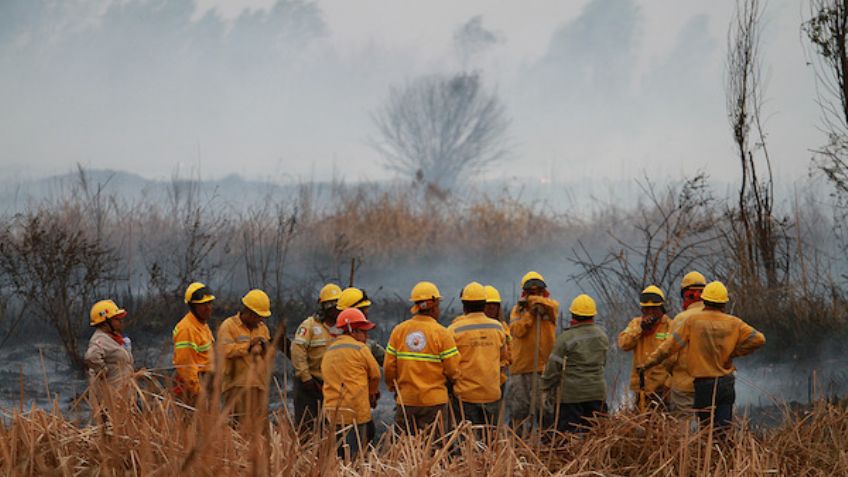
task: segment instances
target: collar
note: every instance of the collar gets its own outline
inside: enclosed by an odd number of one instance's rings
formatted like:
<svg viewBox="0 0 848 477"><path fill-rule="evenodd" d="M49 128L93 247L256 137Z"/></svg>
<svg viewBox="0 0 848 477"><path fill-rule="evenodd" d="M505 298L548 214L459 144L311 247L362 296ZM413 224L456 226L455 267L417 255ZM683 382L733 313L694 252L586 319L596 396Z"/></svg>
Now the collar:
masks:
<svg viewBox="0 0 848 477"><path fill-rule="evenodd" d="M578 327L582 326L593 325L595 324L594 319L588 320L579 321L571 319L570 328Z"/></svg>
<svg viewBox="0 0 848 477"><path fill-rule="evenodd" d="M365 345L351 336L347 334L342 334L337 337L335 341L338 343L345 342L353 344Z"/></svg>
<svg viewBox="0 0 848 477"><path fill-rule="evenodd" d="M193 325L197 327L202 327L207 326L207 323L201 322L190 310L186 315L186 316Z"/></svg>
<svg viewBox="0 0 848 477"><path fill-rule="evenodd" d="M415 314L411 319L414 320L419 321L432 322L436 322L436 320L432 317L428 315Z"/></svg>

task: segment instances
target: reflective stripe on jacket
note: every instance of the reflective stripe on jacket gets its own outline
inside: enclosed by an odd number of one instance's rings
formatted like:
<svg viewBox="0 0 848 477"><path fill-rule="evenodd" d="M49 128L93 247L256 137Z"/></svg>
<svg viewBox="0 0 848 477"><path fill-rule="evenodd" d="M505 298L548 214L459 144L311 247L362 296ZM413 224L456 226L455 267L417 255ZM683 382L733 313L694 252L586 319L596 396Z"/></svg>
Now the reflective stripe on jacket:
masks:
<svg viewBox="0 0 848 477"><path fill-rule="evenodd" d="M429 316L417 315L399 324L392 331L386 351L384 366L385 381L390 391L397 393L397 402L404 405L415 406L432 406L446 404L448 400L446 381L456 382L460 375L459 363L460 359L459 352L452 336L445 327Z"/></svg>
<svg viewBox="0 0 848 477"><path fill-rule="evenodd" d="M250 329L242 322L239 313L224 320L218 329L218 345L224 361L224 372L222 378L222 390L226 391L235 387L249 387L267 389L268 370L265 354L251 354L249 349L251 341L255 338L261 338L267 341L266 349L270 347L270 333L265 323L260 321L254 329Z"/></svg>
<svg viewBox="0 0 848 477"><path fill-rule="evenodd" d="M555 300L539 296L530 296L525 304L518 304L513 307L510 314L511 349L512 361L510 368L510 374L522 374L543 371L548 357L551 352L556 335L556 322L559 312L559 303ZM550 319L540 320L540 341L537 348L536 337L536 318L531 311L537 305L546 308ZM534 369L534 365L538 352L538 366Z"/></svg>
<svg viewBox="0 0 848 477"><path fill-rule="evenodd" d="M482 312L463 315L456 318L448 328L452 334L461 357L460 366L461 373L453 388L454 393L464 402L473 403L490 403L501 399L500 384L500 368L506 357L506 336L502 323L487 317Z"/></svg>
<svg viewBox="0 0 848 477"><path fill-rule="evenodd" d="M662 344L651 356L646 364L649 366L662 361L670 355L686 347L690 348L686 357L688 370L693 378L721 377L732 373L735 369L731 358L748 354L764 345L765 341L764 335L737 317L715 310L704 310L687 318L683 324L672 331L672 339Z"/></svg>
<svg viewBox="0 0 848 477"><path fill-rule="evenodd" d="M606 387L604 374L609 346L609 340L605 332L593 322L575 324L561 333L557 339L542 378L542 388L550 393L555 393L559 403L577 403L600 400L606 401Z"/></svg>
<svg viewBox="0 0 848 477"><path fill-rule="evenodd" d="M633 318L625 329L618 335L618 345L624 351L633 351L632 368L630 379L630 389L639 393L639 377L636 367L646 362L650 355L666 340L671 339L671 320L664 314L650 333L644 334L641 326L642 317ZM657 366L645 372L645 391L653 392L666 385L670 376L668 369L664 366Z"/></svg>
<svg viewBox="0 0 848 477"><path fill-rule="evenodd" d="M327 349L321 365L324 379L323 388L323 407L325 415L333 424L363 424L371 421L370 396L379 392L380 369L368 346L347 335L340 335Z"/></svg>
<svg viewBox="0 0 848 477"><path fill-rule="evenodd" d="M328 327L318 317L310 316L299 325L291 345L291 359L296 375L301 381L305 382L313 378L322 379L321 361L326 350L333 340Z"/></svg>
<svg viewBox="0 0 848 477"><path fill-rule="evenodd" d="M181 384L191 394L199 394L200 390L199 372L212 372L214 368L214 338L212 332L207 323L201 323L190 311L178 322L173 331L173 340L174 348L173 363L176 368L177 377Z"/></svg>

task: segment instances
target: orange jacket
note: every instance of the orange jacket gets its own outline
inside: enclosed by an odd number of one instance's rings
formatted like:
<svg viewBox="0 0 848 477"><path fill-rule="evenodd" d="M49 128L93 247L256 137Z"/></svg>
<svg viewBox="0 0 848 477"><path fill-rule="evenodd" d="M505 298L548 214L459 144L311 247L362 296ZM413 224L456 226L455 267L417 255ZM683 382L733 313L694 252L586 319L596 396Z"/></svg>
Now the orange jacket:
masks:
<svg viewBox="0 0 848 477"><path fill-rule="evenodd" d="M190 311L178 322L173 331L173 342L174 346L173 363L176 368L177 378L183 388L191 395L196 395L200 393L200 385L199 372L214 372L214 338L211 330L207 323L201 323Z"/></svg>
<svg viewBox="0 0 848 477"><path fill-rule="evenodd" d="M630 321L629 325L619 334L618 345L624 351L633 351L632 368L630 380L630 389L635 392L639 392L639 376L636 368L647 361L648 357L665 341L671 339L671 321L668 316L664 315L649 334L643 334L641 325L642 317L637 317ZM657 366L645 372L645 391L654 392L666 385L669 378L668 369L664 366Z"/></svg>
<svg viewBox="0 0 848 477"><path fill-rule="evenodd" d="M525 303L520 303L514 306L510 314L511 349L512 361L510 369L511 374L524 374L534 372L543 372L548 358L553 348L553 344L556 336L556 322L559 312L559 303L555 300L538 296L530 296ZM548 319L540 320L540 342L537 347L536 338L536 318L531 311L537 304L547 309L546 315ZM538 351L538 365L534 370L533 366Z"/></svg>
<svg viewBox="0 0 848 477"><path fill-rule="evenodd" d="M368 346L347 335L341 335L328 347L321 364L324 379L323 388L323 406L325 414L330 421L336 424L363 424L371 421L370 396L379 392L380 369Z"/></svg>
<svg viewBox="0 0 848 477"><path fill-rule="evenodd" d="M384 365L385 380L390 392L397 392L397 404L413 406L434 406L448 403L448 396L446 381L456 382L460 376L460 355L451 333L430 316L416 315L393 328L386 350Z"/></svg>
<svg viewBox="0 0 848 477"><path fill-rule="evenodd" d="M296 375L301 381L305 382L313 378L322 379L321 363L327 348L333 341L329 328L317 317L311 316L302 322L298 328L291 346L291 359Z"/></svg>
<svg viewBox="0 0 848 477"><path fill-rule="evenodd" d="M665 361L664 364L671 369L671 377L669 383L670 388L681 392L694 393L694 379L689 373L687 368L689 347L684 347ZM691 304L687 309L676 315L672 322L672 332L682 326L688 318L704 310L704 305L703 300Z"/></svg>
<svg viewBox="0 0 848 477"><path fill-rule="evenodd" d="M472 403L490 403L501 399L500 384L500 364L506 360L506 336L502 323L487 317L482 313L470 313L456 318L448 328L453 336L461 357L460 362L461 375L454 385L453 391L462 401Z"/></svg>
<svg viewBox="0 0 848 477"><path fill-rule="evenodd" d="M747 355L765 344L765 336L737 317L714 310L704 310L687 318L684 324L672 332L672 339L664 342L651 356L644 366L649 367L665 360L667 357L685 347L689 348L687 356L687 366L690 374L695 378L721 377L732 373L735 369L732 362L733 357Z"/></svg>
<svg viewBox="0 0 848 477"><path fill-rule="evenodd" d="M264 354L251 354L249 347L251 341L255 338L263 338L266 342L266 349L270 347L270 333L265 323L261 322L252 330L246 327L238 314L228 318L218 328L218 344L224 359L224 372L222 378L222 390L226 391L235 387L252 387L267 390L267 381L269 377L267 358Z"/></svg>

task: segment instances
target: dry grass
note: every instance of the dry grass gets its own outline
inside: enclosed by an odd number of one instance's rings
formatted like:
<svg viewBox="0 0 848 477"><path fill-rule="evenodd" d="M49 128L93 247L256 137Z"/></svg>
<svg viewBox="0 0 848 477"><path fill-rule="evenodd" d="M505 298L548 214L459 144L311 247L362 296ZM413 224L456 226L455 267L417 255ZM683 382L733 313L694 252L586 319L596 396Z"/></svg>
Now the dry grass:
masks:
<svg viewBox="0 0 848 477"><path fill-rule="evenodd" d="M823 402L803 413L787 413L784 422L776 428L754 431L741 424L722 442L711 431L693 432L683 423L670 415L620 413L598 420L593 430L581 435L546 434L522 440L506 427L484 429L481 440L474 440L475 430L465 422L443 437L432 430L413 437L386 432L373 449L353 461L337 459L333 434L322 428L317 432L298 434L285 411L277 411L251 431L235 430L219 409L191 410L169 398L162 398L136 387L138 406L124 405L107 395L110 421L72 422L56 406L52 410L8 411L0 422L0 475L202 475L383 476L478 475L500 476L527 475L590 476L594 475L673 476L789 475L793 476L848 475L848 410Z"/></svg>

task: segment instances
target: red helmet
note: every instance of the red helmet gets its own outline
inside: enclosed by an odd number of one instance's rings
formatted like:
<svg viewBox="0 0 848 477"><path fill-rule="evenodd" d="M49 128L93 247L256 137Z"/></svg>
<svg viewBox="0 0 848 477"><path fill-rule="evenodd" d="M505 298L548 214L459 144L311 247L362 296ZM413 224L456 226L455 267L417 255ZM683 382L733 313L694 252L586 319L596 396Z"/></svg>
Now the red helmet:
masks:
<svg viewBox="0 0 848 477"><path fill-rule="evenodd" d="M339 313L337 317L336 326L339 330L349 330L354 329L369 330L374 328L376 324L367 320L367 319L361 310L356 308L347 308Z"/></svg>

